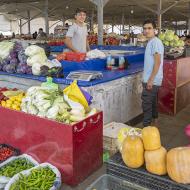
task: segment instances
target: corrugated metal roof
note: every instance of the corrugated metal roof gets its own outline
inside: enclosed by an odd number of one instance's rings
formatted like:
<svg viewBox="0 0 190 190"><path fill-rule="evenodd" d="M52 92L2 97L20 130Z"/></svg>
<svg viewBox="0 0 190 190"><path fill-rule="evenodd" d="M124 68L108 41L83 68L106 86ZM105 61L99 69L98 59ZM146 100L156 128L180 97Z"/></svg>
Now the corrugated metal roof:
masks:
<svg viewBox="0 0 190 190"><path fill-rule="evenodd" d="M121 22L122 12L126 13L125 14L125 23L131 23L138 24L143 22L147 18L157 18L156 14L141 7L141 5L147 6L156 11L157 9L157 0L140 0L142 1L136 0L110 0L105 7L104 12L104 23L110 23L114 22L120 24ZM51 20L56 20L64 18L68 19L73 17L76 8L81 7L86 8L87 11L90 17L93 9L96 15L96 7L88 0L49 0L49 16ZM35 16L39 17L43 16L43 12L45 1L43 0L0 0L0 12L4 12L2 13L17 15L17 17L21 16L27 19L27 10L31 10L31 17ZM190 13L189 8L189 4L190 0L180 0L178 4L163 15L163 20L170 21L176 21L187 20L188 16ZM163 4L162 8L164 9L173 4L177 0L162 0ZM131 10L133 10L133 14L131 14Z"/></svg>

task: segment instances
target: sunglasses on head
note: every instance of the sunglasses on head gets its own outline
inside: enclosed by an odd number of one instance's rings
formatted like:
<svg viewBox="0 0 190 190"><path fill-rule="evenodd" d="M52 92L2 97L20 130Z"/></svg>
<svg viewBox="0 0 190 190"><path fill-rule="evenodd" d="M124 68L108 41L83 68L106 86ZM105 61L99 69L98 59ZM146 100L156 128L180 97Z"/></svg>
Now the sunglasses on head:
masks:
<svg viewBox="0 0 190 190"><path fill-rule="evenodd" d="M144 27L143 30L150 30L154 28L151 27Z"/></svg>

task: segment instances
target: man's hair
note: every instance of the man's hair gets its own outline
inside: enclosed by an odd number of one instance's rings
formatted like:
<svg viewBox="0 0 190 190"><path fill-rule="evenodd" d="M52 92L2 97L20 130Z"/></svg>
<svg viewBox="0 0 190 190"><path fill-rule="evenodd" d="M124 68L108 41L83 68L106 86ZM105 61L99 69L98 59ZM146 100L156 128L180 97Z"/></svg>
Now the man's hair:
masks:
<svg viewBox="0 0 190 190"><path fill-rule="evenodd" d="M76 15L79 13L84 12L82 13L87 13L85 9L83 8L77 8L75 14Z"/></svg>
<svg viewBox="0 0 190 190"><path fill-rule="evenodd" d="M39 30L43 31L43 28L39 28Z"/></svg>
<svg viewBox="0 0 190 190"><path fill-rule="evenodd" d="M147 20L143 23L143 27L145 24L152 24L153 28L155 29L156 28L156 24L155 21L151 20Z"/></svg>

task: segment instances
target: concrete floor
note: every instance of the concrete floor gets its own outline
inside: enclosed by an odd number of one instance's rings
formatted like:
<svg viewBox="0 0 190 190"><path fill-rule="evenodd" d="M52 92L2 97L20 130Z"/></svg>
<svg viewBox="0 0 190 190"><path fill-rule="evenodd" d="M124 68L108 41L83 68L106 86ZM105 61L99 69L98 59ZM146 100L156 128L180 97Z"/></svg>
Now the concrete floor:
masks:
<svg viewBox="0 0 190 190"><path fill-rule="evenodd" d="M171 116L160 114L159 119L158 125L161 135L162 145L168 149L173 148L179 146L184 146L188 144L190 144L190 139L189 139L185 136L184 129L189 123L190 125L190 105L189 105L179 113L175 116ZM87 187L89 185L100 176L106 173L106 169L104 165L102 168L101 168L92 175L88 177L85 181L76 187L72 188L65 185L63 185L62 190L85 190ZM143 124L139 124L135 126L137 127L141 127L142 125Z"/></svg>

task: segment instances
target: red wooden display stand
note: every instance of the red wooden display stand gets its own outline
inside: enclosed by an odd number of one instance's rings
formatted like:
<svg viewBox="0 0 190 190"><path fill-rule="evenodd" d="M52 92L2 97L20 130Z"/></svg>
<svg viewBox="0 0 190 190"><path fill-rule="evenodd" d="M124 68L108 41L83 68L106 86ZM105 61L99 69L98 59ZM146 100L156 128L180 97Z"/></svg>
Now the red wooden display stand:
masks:
<svg viewBox="0 0 190 190"><path fill-rule="evenodd" d="M22 153L27 153L33 156L37 161L42 162L48 162L54 165L61 171L62 175L63 182L69 185L76 185L84 180L88 176L102 165L103 147L103 116L102 111L74 125L67 125L57 122L43 118L21 112L15 111L5 108L0 107L0 143L7 143L22 150Z"/></svg>
<svg viewBox="0 0 190 190"><path fill-rule="evenodd" d="M158 100L159 107L159 111L162 113L173 115L177 113L184 108L190 103L190 68L190 57L185 57L187 58L182 58L174 60L164 60L164 66L163 64L164 69L164 73L162 86L159 91L159 102Z"/></svg>

